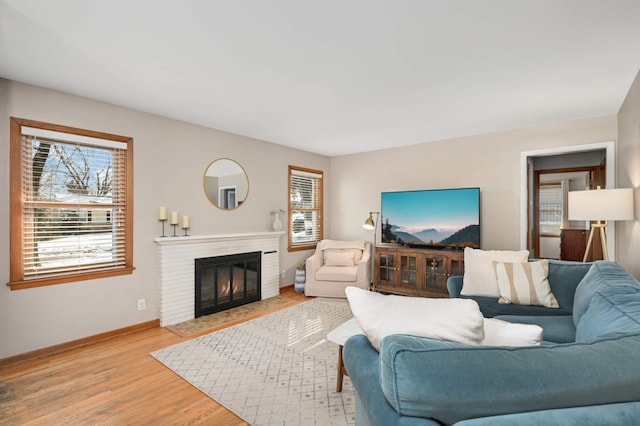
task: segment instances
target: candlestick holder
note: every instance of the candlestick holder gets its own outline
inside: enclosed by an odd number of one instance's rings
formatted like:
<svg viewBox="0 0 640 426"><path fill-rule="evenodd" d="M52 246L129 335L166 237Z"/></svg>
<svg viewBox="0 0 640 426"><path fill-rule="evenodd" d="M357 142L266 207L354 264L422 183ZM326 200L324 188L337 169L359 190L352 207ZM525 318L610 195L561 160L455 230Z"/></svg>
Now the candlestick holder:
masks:
<svg viewBox="0 0 640 426"><path fill-rule="evenodd" d="M173 235L171 236L176 237L178 236L176 232L177 222L176 224L172 224L173 228Z"/></svg>
<svg viewBox="0 0 640 426"><path fill-rule="evenodd" d="M189 236L188 234L188 230L191 228L185 227L187 228L183 228L184 232L184 236Z"/></svg>
<svg viewBox="0 0 640 426"><path fill-rule="evenodd" d="M162 233L161 237L166 237L165 232L165 222L167 221L166 217L165 219L159 219L160 222L161 220L162 226Z"/></svg>

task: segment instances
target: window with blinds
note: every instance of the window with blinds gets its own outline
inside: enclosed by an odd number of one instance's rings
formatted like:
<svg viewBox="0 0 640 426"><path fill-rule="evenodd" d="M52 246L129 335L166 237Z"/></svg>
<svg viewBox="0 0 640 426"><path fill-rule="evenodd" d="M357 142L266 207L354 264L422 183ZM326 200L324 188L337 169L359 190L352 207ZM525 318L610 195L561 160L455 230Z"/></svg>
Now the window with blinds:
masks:
<svg viewBox="0 0 640 426"><path fill-rule="evenodd" d="M323 172L289 165L289 231L288 246L290 251L313 248L323 237Z"/></svg>
<svg viewBox="0 0 640 426"><path fill-rule="evenodd" d="M550 183L541 185L539 189L539 226L541 235L554 236L559 236L562 223L563 213L563 195L562 188L560 183Z"/></svg>
<svg viewBox="0 0 640 426"><path fill-rule="evenodd" d="M11 118L11 246L10 285L12 289L26 288L123 274L132 272L132 174L133 158L131 138L27 120Z"/></svg>

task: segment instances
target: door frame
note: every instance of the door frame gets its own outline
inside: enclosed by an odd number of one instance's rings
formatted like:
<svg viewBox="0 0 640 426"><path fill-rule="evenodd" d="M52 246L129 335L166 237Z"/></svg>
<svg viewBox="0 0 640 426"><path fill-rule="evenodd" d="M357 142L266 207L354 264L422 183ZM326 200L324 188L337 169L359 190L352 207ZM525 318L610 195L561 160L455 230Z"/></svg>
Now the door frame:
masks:
<svg viewBox="0 0 640 426"><path fill-rule="evenodd" d="M604 141L595 143L527 151L521 152L521 182L520 193L521 197L520 206L520 249L527 250L527 236L529 232L529 225L530 199L529 192L533 185L531 177L534 173L529 170L529 159L533 157L541 157L584 152L598 150L605 150L606 160L605 171L606 169L606 189L610 189L615 188L615 166L617 162L615 155L615 141ZM615 260L615 221L607 222L607 247L609 254L610 260Z"/></svg>

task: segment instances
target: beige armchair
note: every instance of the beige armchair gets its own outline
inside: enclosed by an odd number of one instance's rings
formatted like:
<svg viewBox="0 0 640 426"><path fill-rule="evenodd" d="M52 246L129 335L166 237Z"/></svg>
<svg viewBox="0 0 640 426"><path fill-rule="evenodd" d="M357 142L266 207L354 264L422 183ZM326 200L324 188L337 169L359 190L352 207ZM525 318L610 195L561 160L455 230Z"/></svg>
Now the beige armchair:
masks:
<svg viewBox="0 0 640 426"><path fill-rule="evenodd" d="M306 260L306 272L305 295L323 297L346 297L344 289L348 286L354 286L369 290L371 281L372 243L364 241L349 241L323 240L318 243L315 253Z"/></svg>

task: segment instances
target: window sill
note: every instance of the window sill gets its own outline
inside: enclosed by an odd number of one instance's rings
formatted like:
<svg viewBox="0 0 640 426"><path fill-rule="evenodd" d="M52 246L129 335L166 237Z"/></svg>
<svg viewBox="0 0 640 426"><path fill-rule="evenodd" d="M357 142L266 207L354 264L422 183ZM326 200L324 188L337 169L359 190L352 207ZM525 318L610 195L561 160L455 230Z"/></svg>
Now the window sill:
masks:
<svg viewBox="0 0 640 426"><path fill-rule="evenodd" d="M74 282L124 275L128 275L132 274L135 268L133 267L122 268L122 269L103 271L93 272L77 275L72 275L26 280L20 280L7 283L11 290L19 290L45 286L69 283Z"/></svg>

